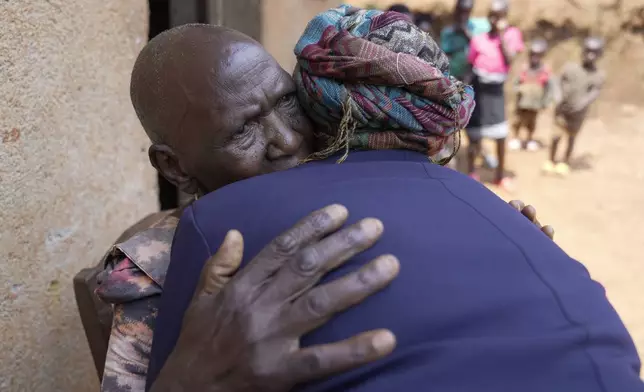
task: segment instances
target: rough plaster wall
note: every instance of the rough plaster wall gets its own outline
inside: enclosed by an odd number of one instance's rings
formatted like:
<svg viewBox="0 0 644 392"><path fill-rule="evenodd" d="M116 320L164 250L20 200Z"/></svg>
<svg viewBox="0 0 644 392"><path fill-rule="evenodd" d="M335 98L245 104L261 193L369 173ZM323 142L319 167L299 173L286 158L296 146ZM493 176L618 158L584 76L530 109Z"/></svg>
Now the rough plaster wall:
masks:
<svg viewBox="0 0 644 392"><path fill-rule="evenodd" d="M0 163L0 380L0 391L97 391L97 378L73 297L72 277L80 268L95 264L120 232L143 215L156 209L155 178L146 158L147 140L131 107L129 96L129 75L136 55L147 39L147 2L142 0L5 0L0 2Z"/></svg>
<svg viewBox="0 0 644 392"><path fill-rule="evenodd" d="M340 0L262 0L262 37L261 41L269 53L273 55L282 66L285 69L290 72L294 69L295 63L293 49L301 34L310 20L317 14L342 3Z"/></svg>

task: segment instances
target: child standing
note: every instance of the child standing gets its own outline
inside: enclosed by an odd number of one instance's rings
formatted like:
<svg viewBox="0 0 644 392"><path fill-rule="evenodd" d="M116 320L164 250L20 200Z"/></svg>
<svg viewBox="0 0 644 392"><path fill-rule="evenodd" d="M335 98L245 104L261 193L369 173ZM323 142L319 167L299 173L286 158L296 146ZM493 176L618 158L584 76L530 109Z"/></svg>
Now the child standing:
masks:
<svg viewBox="0 0 644 392"><path fill-rule="evenodd" d="M450 61L450 74L456 78L469 83L469 80L464 80L469 74L469 65L467 58L471 39L478 35L486 33L490 30L490 25L488 20L484 18L472 18L471 15L474 4L474 0L457 0L453 15L453 20L451 24L442 29L440 36L441 49L445 52Z"/></svg>
<svg viewBox="0 0 644 392"><path fill-rule="evenodd" d="M512 184L510 179L505 176L505 143L508 133L508 126L505 114L505 103L503 87L508 75L512 61L516 54L522 51L524 46L520 30L515 27L509 27L507 21L508 3L503 0L493 0L488 17L491 27L489 32L471 38L468 58L472 71L472 83L476 96L476 106L466 131L470 142L468 150L468 168L469 174L472 178L479 179L475 166L475 159L480 153L483 138L489 138L496 141L498 162L495 178L495 183L507 191L512 191Z"/></svg>
<svg viewBox="0 0 644 392"><path fill-rule="evenodd" d="M581 64L572 62L565 65L560 78L561 99L555 110L555 134L552 140L550 152L550 160L545 163L543 168L545 172L555 172L561 175L566 175L570 172L569 164L576 138L582 126L591 105L597 98L603 85L605 78L605 73L597 68L597 62L603 52L604 44L602 38L590 37L584 41L583 51ZM557 162L556 157L560 140L565 135L569 140L563 161Z"/></svg>
<svg viewBox="0 0 644 392"><path fill-rule="evenodd" d="M535 39L530 43L529 62L525 66L515 83L515 87L517 95L513 127L514 138L509 141L508 146L511 150L517 150L523 147L529 151L535 151L539 149L539 145L534 139L534 133L536 129L537 118L540 111L546 108L550 102L553 89L552 84L551 72L548 66L543 63L543 58L547 50L547 42L543 39ZM527 130L527 140L523 144L520 138L520 131L524 126Z"/></svg>
<svg viewBox="0 0 644 392"><path fill-rule="evenodd" d="M450 60L450 75L471 84L470 75L470 68L467 58L471 39L477 35L487 33L490 29L489 21L485 18L475 18L471 17L472 10L474 6L474 0L457 0L453 13L453 18L452 23L443 28L440 34L440 42L441 48L447 55ZM453 140L450 140L443 151L439 154L439 158L444 158L450 155L454 148ZM484 156L487 166L495 168L497 164L495 157L488 155L481 151ZM454 157L450 163L452 168L456 168L456 162Z"/></svg>

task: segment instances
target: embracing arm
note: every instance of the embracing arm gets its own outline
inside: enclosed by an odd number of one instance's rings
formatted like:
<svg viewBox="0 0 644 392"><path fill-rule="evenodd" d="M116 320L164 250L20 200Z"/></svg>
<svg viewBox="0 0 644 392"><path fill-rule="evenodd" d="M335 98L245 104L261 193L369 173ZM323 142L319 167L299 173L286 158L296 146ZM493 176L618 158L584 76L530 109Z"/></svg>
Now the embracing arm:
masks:
<svg viewBox="0 0 644 392"><path fill-rule="evenodd" d="M586 96L582 101L583 102L579 105L584 109L585 109L589 107L599 96L601 90L600 86L594 86L592 89Z"/></svg>
<svg viewBox="0 0 644 392"><path fill-rule="evenodd" d="M520 200L513 200L508 203L525 217L533 223L547 236L551 239L554 239L555 232L552 226L548 225L542 226L541 224L537 219L537 214L536 209L532 206L526 204Z"/></svg>
<svg viewBox="0 0 644 392"><path fill-rule="evenodd" d="M114 306L114 316L101 388L101 392L144 392L151 348L154 324L157 315L160 295L157 295Z"/></svg>
<svg viewBox="0 0 644 392"><path fill-rule="evenodd" d="M154 326L158 311L161 293L161 288L156 283L128 258L121 255L108 262L108 273L106 279L99 284L96 293L101 300L113 307L114 312L102 382L101 391L106 392L135 392L144 390L148 367Z"/></svg>
<svg viewBox="0 0 644 392"><path fill-rule="evenodd" d="M507 44L505 39L501 39L501 50L504 61L507 66L511 65L515 55L510 49L508 44Z"/></svg>
<svg viewBox="0 0 644 392"><path fill-rule="evenodd" d="M192 300L185 314L177 343L151 388L151 392L186 392L197 391L220 392L287 392L296 384L339 373L384 357L395 348L395 338L390 331L383 330L366 331L342 341L300 348L300 337L327 322L333 315L361 302L389 284L398 275L399 263L394 256L381 256L359 269L329 283L317 285L323 275L373 245L382 235L382 222L369 218L347 227L342 227L349 214L345 207L334 205L312 213L286 232L274 239L237 274L243 255L243 238L238 231L230 231L217 252L206 262Z"/></svg>

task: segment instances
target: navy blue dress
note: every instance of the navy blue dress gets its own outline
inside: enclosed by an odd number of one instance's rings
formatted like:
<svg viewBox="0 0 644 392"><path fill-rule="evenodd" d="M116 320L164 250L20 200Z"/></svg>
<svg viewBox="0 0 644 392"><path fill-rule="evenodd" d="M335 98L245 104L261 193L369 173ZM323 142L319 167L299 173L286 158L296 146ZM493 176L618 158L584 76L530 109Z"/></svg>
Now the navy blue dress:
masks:
<svg viewBox="0 0 644 392"><path fill-rule="evenodd" d="M351 152L348 161L337 166L332 159L235 183L200 199L185 211L177 230L154 337L148 384L154 380L178 338L183 314L191 298L205 259L215 252L228 230L236 227L243 233L246 245L244 262L248 262L262 247L309 212L333 203L342 203L350 210L349 224L370 215L384 221L385 233L376 245L326 277L327 281L347 274L381 254L393 253L401 260L401 274L388 288L341 314L302 339L303 346L337 341L376 327L393 330L399 343L393 354L373 364L297 388L305 392L335 391L384 392L430 391L449 392L627 392L644 391L639 375L640 364L633 342L599 284L593 281L584 267L570 257L514 209L478 183L454 171L431 164L421 154L399 151Z"/></svg>

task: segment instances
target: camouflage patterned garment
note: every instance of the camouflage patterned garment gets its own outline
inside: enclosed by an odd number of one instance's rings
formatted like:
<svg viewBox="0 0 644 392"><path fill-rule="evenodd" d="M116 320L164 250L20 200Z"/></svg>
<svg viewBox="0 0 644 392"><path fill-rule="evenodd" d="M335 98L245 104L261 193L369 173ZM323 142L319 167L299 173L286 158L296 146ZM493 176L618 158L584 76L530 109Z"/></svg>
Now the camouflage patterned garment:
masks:
<svg viewBox="0 0 644 392"><path fill-rule="evenodd" d="M155 321L157 316L159 303L170 258L171 243L179 220L174 214L167 216L147 229L136 234L124 242L114 245L105 258L105 270L99 278L99 286L96 292L101 299L114 306L114 315L102 383L101 391L106 392L144 391Z"/></svg>

